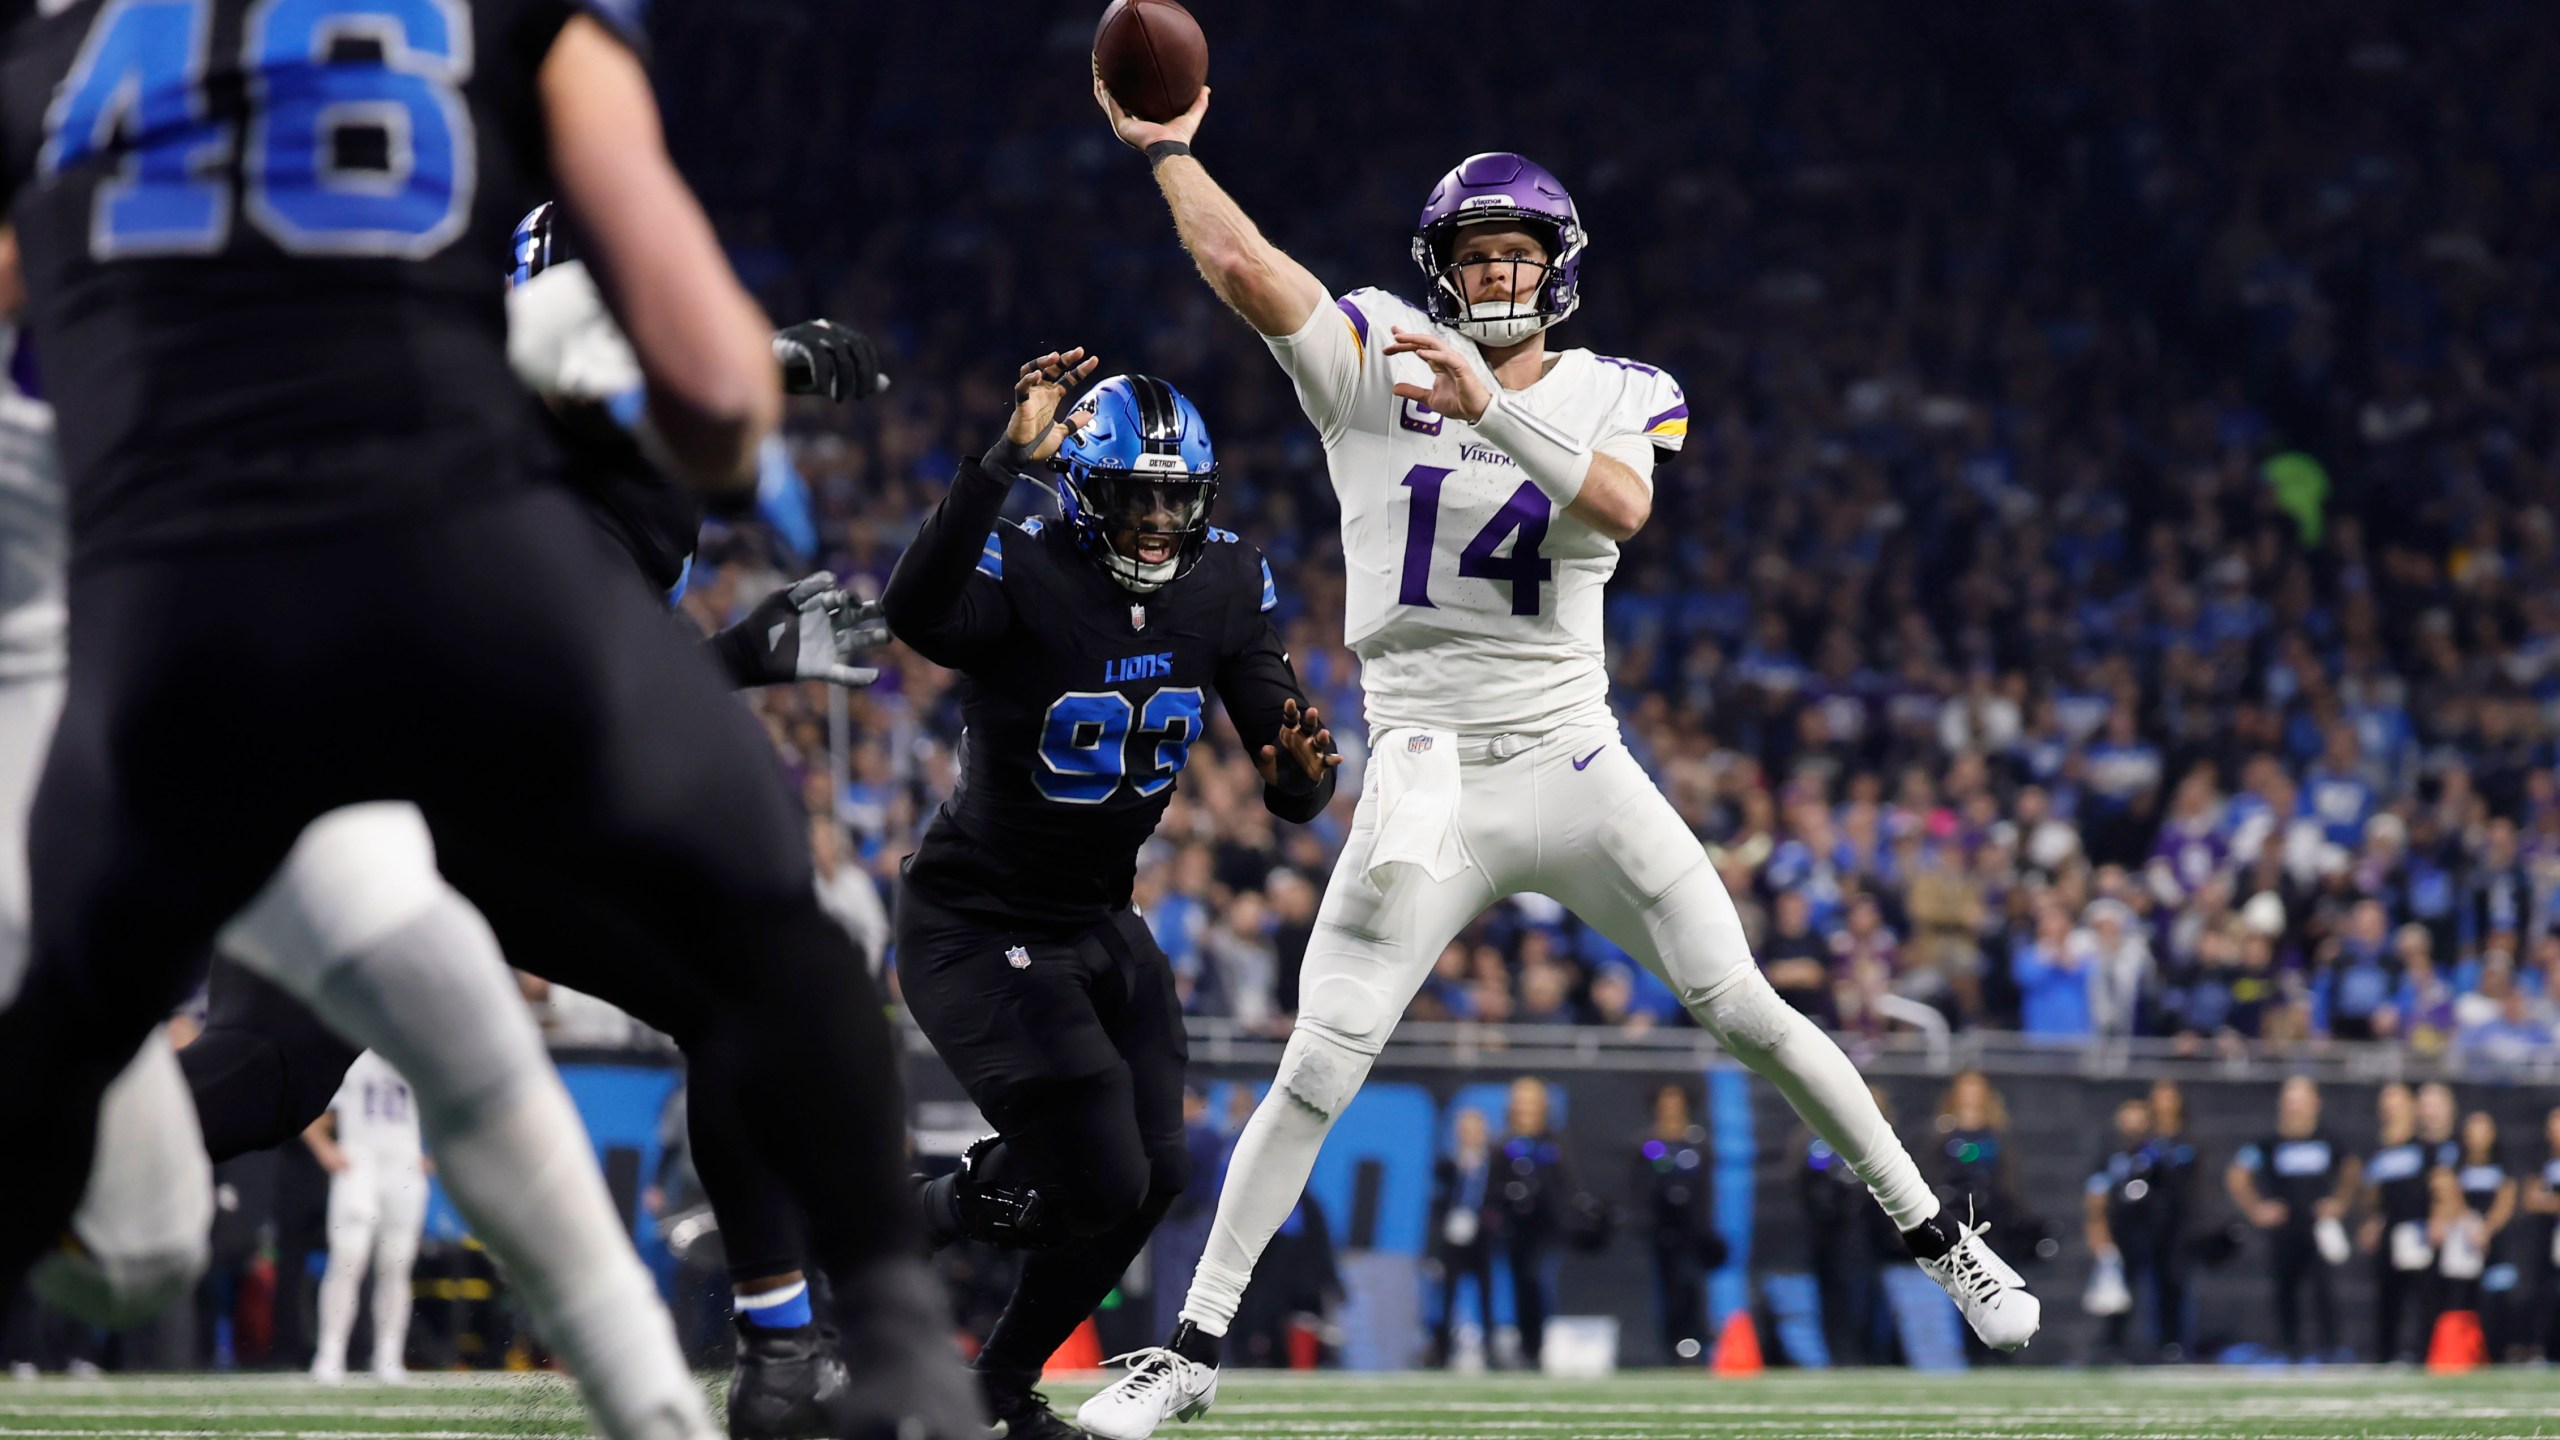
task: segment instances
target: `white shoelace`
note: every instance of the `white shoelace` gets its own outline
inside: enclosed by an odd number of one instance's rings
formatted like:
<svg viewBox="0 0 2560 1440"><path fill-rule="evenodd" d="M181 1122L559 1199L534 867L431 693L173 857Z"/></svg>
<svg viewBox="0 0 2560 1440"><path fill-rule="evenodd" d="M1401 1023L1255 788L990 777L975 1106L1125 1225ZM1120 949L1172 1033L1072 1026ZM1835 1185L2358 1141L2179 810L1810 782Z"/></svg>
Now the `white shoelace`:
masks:
<svg viewBox="0 0 2560 1440"><path fill-rule="evenodd" d="M1957 1226L1957 1240L1947 1257L1952 1278L1971 1300L1985 1304L2008 1287L2001 1279L1992 1273L1981 1257L1970 1248L1988 1229L1987 1222L1979 1225L1968 1223Z"/></svg>
<svg viewBox="0 0 2560 1440"><path fill-rule="evenodd" d="M1172 1386L1187 1368L1200 1368L1196 1363L1167 1347L1157 1346L1109 1358L1103 1363L1107 1366L1128 1365L1130 1373L1117 1383L1132 1398L1145 1398L1155 1391Z"/></svg>

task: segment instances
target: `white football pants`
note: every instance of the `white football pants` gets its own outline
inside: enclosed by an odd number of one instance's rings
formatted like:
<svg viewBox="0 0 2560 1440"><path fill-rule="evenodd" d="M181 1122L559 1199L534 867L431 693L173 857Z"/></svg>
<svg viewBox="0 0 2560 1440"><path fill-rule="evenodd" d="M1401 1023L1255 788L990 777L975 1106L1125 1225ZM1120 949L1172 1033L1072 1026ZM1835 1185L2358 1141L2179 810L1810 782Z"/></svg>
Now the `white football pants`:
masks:
<svg viewBox="0 0 2560 1440"><path fill-rule="evenodd" d="M411 1081L455 1202L525 1297L538 1328L569 1364L604 1432L616 1440L699 1440L716 1434L653 1281L631 1247L580 1124L485 920L439 876L424 816L406 803L349 806L312 822L274 878L224 934L235 954L309 1004L345 1038L380 1052ZM71 1227L82 1246L41 1261L32 1277L43 1298L97 1324L133 1324L190 1289L206 1264L213 1188L193 1100L165 1037L156 1029L102 1100L97 1157ZM60 677L0 681L0 1004L15 994L26 962L30 916L25 846L28 809L64 691Z"/></svg>
<svg viewBox="0 0 2560 1440"><path fill-rule="evenodd" d="M1750 955L1735 907L1696 837L1622 744L1612 723L1542 736L1459 736L1457 827L1467 865L1437 881L1418 863L1396 863L1369 874L1379 826L1379 767L1394 757L1372 758L1351 835L1329 882L1302 970L1300 1014L1274 1083L1238 1140L1209 1241L1181 1314L1207 1332L1223 1335L1261 1251L1302 1194L1324 1134L1349 1101L1446 944L1498 898L1534 892L1555 898L1659 976L1731 1055L1780 1089L1803 1118L1862 1177L1897 1224L1908 1229L1935 1214L1939 1205L1855 1069L1832 1041L1775 996ZM1403 743L1394 731L1379 748Z"/></svg>
<svg viewBox="0 0 2560 1440"><path fill-rule="evenodd" d="M412 1308L411 1273L419 1246L430 1184L421 1166L356 1162L331 1177L327 1217L328 1258L318 1297L319 1337L312 1369L315 1376L332 1379L343 1375L359 1291L369 1267L374 1280L372 1369L385 1378L404 1373L405 1340Z"/></svg>

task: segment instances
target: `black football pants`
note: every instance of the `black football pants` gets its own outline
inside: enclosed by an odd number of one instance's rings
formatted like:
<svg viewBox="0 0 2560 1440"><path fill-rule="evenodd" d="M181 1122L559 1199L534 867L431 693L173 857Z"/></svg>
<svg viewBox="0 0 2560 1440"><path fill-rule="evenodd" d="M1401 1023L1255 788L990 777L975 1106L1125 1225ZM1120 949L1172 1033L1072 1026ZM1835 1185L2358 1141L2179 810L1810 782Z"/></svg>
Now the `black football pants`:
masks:
<svg viewBox="0 0 2560 1440"><path fill-rule="evenodd" d="M190 962L265 881L310 819L358 800L410 799L434 830L442 871L489 918L513 963L611 999L675 1037L690 1059L692 1131L707 1191L742 1174L774 1177L809 1217L815 1257L840 1279L920 1243L904 1175L904 1122L894 1052L877 991L850 940L817 907L801 819L757 726L571 499L545 490L310 539L91 564L72 577L70 690L31 820L34 943L26 988L0 1020L0 1133L11 1137L14 1183L0 1189L0 1291L58 1236L87 1176L99 1094L151 1026L182 997Z"/></svg>
<svg viewBox="0 0 2560 1440"><path fill-rule="evenodd" d="M1038 1191L1055 1212L1065 1244L1028 1254L1013 1297L978 1358L978 1366L1026 1389L1046 1359L1109 1294L1189 1178L1180 1093L1189 1051L1170 963L1134 911L1124 910L1084 932L1060 936L1007 928L938 904L911 884L903 886L895 925L901 993L929 1039L1002 1140L984 1163L990 1184Z"/></svg>

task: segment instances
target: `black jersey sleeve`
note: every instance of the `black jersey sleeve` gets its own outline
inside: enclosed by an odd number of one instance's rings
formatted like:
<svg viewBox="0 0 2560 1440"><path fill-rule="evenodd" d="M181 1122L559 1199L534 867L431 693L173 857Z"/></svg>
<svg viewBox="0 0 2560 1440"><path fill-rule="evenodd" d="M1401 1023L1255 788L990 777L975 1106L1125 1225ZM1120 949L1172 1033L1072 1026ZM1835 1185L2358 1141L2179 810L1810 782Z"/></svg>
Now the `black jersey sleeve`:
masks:
<svg viewBox="0 0 2560 1440"><path fill-rule="evenodd" d="M926 658L950 669L967 669L1007 635L1014 619L1000 580L1000 560L992 574L980 561L992 546L1001 555L1002 536L993 534L1011 481L1005 473L990 470L977 459L963 459L949 489L900 558L882 594L882 612L894 635Z"/></svg>
<svg viewBox="0 0 2560 1440"><path fill-rule="evenodd" d="M1226 646L1215 685L1248 756L1256 756L1279 735L1284 702L1294 700L1305 707L1305 694L1270 615L1274 600L1267 562L1254 555L1248 583L1240 585ZM1310 782L1285 757L1280 770L1282 784L1264 786L1264 802L1270 813L1293 823L1309 823L1326 809L1335 794L1336 772L1329 768L1320 779Z"/></svg>

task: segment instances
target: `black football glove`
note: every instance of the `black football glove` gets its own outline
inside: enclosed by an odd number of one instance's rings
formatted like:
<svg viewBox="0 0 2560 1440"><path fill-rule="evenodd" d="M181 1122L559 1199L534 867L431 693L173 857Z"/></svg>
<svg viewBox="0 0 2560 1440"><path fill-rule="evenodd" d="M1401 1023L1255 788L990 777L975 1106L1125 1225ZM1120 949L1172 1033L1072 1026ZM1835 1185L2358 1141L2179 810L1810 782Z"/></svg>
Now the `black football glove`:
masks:
<svg viewBox="0 0 2560 1440"><path fill-rule="evenodd" d="M877 669L846 664L856 653L887 641L890 631L877 602L862 602L838 587L832 574L821 570L761 600L740 622L716 634L709 642L738 687L748 688L816 679L851 688L866 687L880 677Z"/></svg>
<svg viewBox="0 0 2560 1440"><path fill-rule="evenodd" d="M889 378L883 367L879 347L865 332L821 318L786 327L774 336L773 351L782 368L786 392L797 395L820 395L832 401L864 400L888 388Z"/></svg>

